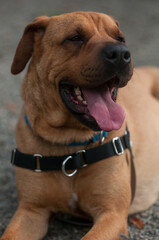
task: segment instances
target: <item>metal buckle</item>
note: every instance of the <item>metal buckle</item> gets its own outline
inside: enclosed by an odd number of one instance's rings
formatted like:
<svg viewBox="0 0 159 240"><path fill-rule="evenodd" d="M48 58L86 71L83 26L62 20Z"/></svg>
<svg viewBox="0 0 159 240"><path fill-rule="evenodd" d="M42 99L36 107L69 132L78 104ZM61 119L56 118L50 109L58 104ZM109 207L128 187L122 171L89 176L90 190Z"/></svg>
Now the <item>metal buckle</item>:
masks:
<svg viewBox="0 0 159 240"><path fill-rule="evenodd" d="M36 158L36 169L33 171L40 173L38 172L42 172L42 170L40 168L40 158L44 157L40 154L35 154L32 156Z"/></svg>
<svg viewBox="0 0 159 240"><path fill-rule="evenodd" d="M63 172L65 176L70 177L71 177L76 174L77 170L76 168L72 173L67 173L65 168L66 164L68 161L68 160L72 158L72 156L69 156L63 161L62 166L62 172Z"/></svg>
<svg viewBox="0 0 159 240"><path fill-rule="evenodd" d="M112 143L116 154L119 156L123 154L124 153L124 149L121 141L119 137L116 137L112 139ZM118 149L116 145L116 141L118 141L121 149L121 152L118 151Z"/></svg>
<svg viewBox="0 0 159 240"><path fill-rule="evenodd" d="M79 150L79 152L78 150L76 154L81 153L85 153L87 151L85 150ZM85 163L82 167L85 167L89 165ZM84 161L84 158L82 154L83 159Z"/></svg>
<svg viewBox="0 0 159 240"><path fill-rule="evenodd" d="M16 149L13 149L11 157L11 163L14 164L15 155L16 151Z"/></svg>

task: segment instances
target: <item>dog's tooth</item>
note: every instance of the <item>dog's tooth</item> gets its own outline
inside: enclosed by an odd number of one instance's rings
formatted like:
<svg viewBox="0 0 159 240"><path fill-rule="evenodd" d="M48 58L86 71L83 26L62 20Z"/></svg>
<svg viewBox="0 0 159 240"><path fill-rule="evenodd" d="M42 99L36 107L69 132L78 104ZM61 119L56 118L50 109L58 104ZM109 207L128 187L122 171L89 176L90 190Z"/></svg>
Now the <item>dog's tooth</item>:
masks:
<svg viewBox="0 0 159 240"><path fill-rule="evenodd" d="M78 100L83 101L83 99L79 94L77 97Z"/></svg>
<svg viewBox="0 0 159 240"><path fill-rule="evenodd" d="M87 105L87 101L86 102L85 100L81 102L85 105Z"/></svg>
<svg viewBox="0 0 159 240"><path fill-rule="evenodd" d="M78 87L74 89L75 93L77 96L80 95L81 95L81 91L80 91L79 87Z"/></svg>

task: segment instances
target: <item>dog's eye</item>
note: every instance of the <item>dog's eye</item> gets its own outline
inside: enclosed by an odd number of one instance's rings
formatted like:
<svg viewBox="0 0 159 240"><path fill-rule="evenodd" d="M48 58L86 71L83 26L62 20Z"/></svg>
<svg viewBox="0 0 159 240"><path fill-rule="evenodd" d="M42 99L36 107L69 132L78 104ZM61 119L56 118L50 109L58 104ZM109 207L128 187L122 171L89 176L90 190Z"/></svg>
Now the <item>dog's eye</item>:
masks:
<svg viewBox="0 0 159 240"><path fill-rule="evenodd" d="M118 41L124 43L126 42L124 38L124 37L119 36L115 39Z"/></svg>
<svg viewBox="0 0 159 240"><path fill-rule="evenodd" d="M80 35L75 35L75 36L68 38L67 41L75 42L79 43L83 43L84 40L82 36Z"/></svg>

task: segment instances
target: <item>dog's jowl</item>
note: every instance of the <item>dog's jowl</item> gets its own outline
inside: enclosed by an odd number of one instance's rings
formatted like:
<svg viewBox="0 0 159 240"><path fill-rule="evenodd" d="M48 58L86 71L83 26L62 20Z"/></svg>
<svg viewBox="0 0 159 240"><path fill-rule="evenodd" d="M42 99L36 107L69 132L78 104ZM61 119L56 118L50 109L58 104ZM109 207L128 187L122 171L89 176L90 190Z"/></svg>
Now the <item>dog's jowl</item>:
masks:
<svg viewBox="0 0 159 240"><path fill-rule="evenodd" d="M118 22L108 15L92 12L76 12L53 17L42 16L37 18L27 26L17 48L11 70L13 74L18 74L24 69L29 60L31 60L22 85L22 97L24 102L19 120L16 129L16 138L17 146L12 153L12 163L15 169L19 206L1 240L41 240L47 232L49 219L52 213L62 212L93 220L94 224L92 228L82 239L87 240L120 240L120 234L128 235L127 220L128 214L144 210L156 201L159 195L159 149L157 140L159 136L159 103L157 97L159 93L159 70L155 68L137 68L133 76L133 70L131 54L126 45L125 38L119 27ZM133 142L133 150L130 143Z"/></svg>

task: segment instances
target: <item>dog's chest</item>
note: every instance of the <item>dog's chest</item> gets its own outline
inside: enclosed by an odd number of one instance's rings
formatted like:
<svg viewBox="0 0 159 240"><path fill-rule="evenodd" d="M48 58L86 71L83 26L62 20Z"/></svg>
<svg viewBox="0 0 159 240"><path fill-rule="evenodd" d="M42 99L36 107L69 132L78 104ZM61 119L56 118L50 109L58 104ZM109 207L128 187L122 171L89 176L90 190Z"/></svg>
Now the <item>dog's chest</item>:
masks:
<svg viewBox="0 0 159 240"><path fill-rule="evenodd" d="M69 207L73 210L76 210L78 205L78 197L76 193L74 191L72 194L72 197L68 203Z"/></svg>

